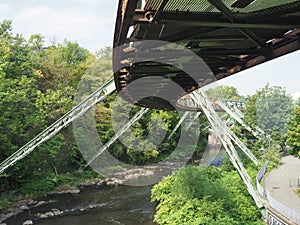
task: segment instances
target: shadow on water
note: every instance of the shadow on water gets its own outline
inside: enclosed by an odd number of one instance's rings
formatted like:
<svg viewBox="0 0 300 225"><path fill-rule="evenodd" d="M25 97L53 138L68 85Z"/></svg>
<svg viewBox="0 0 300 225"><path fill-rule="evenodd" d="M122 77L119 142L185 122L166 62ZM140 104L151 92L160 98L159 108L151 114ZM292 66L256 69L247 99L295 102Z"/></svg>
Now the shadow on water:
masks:
<svg viewBox="0 0 300 225"><path fill-rule="evenodd" d="M154 225L153 219L155 208L155 203L150 203L150 193L152 186L136 187L126 186L113 187L115 188L105 187L89 187L82 189L81 194L68 194L48 196L46 200L54 202L30 210L20 214L5 221L8 225L21 225L26 220L33 220L35 225L118 225L137 225L141 224L146 225ZM38 213L43 213L48 212L52 209L58 209L64 212L62 215L47 219L38 219L35 215Z"/></svg>

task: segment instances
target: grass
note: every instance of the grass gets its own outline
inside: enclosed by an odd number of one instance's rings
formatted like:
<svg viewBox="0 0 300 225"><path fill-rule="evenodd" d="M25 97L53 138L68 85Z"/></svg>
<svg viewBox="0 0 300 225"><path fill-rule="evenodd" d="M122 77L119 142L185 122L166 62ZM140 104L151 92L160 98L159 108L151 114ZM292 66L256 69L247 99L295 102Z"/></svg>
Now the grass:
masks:
<svg viewBox="0 0 300 225"><path fill-rule="evenodd" d="M293 191L298 195L299 198L300 196L300 189L297 189Z"/></svg>
<svg viewBox="0 0 300 225"><path fill-rule="evenodd" d="M104 178L93 171L85 171L82 173L78 172L68 173L60 175L55 175L51 173L44 174L44 175L37 178L36 177L23 184L20 188L13 191L9 191L0 193L0 213L6 212L11 209L13 203L22 199L29 198L35 198L49 194L58 191L68 190L71 187L76 187L80 183L95 179L96 178Z"/></svg>

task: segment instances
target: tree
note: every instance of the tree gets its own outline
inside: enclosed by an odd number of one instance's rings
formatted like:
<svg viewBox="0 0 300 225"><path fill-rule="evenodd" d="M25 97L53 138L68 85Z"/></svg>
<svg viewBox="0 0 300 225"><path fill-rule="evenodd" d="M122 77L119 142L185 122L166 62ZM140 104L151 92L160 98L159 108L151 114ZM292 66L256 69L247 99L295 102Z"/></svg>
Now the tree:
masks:
<svg viewBox="0 0 300 225"><path fill-rule="evenodd" d="M298 107L300 107L300 98L299 98L295 101L295 105Z"/></svg>
<svg viewBox="0 0 300 225"><path fill-rule="evenodd" d="M27 42L21 35L12 33L11 21L3 21L0 25L0 108L1 112L0 119L0 130L3 131L0 135L0 161L4 160L29 141L51 124L72 108L72 99L76 89L76 86L82 75L93 61L95 61L95 57L76 43L66 42L60 45L43 48L43 37L40 35L32 35ZM23 194L30 194L38 190L35 188L38 186L39 191L43 191L43 182L52 184L50 180L54 177L65 173L74 171L80 167L83 161L79 151L75 144L75 141L70 128L66 129L39 147L29 156L24 160L20 161L12 167L8 169L4 179L1 175L0 181L2 190L15 190L19 188Z"/></svg>
<svg viewBox="0 0 300 225"><path fill-rule="evenodd" d="M289 152L291 154L295 156L300 157L300 107L296 107L294 111L293 117L290 122L288 127L287 138L287 142L290 147Z"/></svg>
<svg viewBox="0 0 300 225"><path fill-rule="evenodd" d="M238 100L241 98L239 94L238 95L238 91L235 87L231 86L226 86L222 85L214 88L208 89L208 91L206 93L210 98L215 100L220 98L226 100L228 99L233 100Z"/></svg>
<svg viewBox="0 0 300 225"><path fill-rule="evenodd" d="M271 135L272 141L277 141L282 147L286 139L287 126L292 116L293 108L293 101L291 96L287 94L285 90L281 87L271 87L267 84L265 87L259 90L253 95L248 98L246 103L246 107L244 111L246 124L253 126L257 126L264 130L266 134Z"/></svg>
<svg viewBox="0 0 300 225"><path fill-rule="evenodd" d="M250 224L254 225L263 224L263 222L260 218L260 214L253 201L247 192L237 172L233 171L226 172L218 168L212 167L187 167L180 170L174 174L166 178L161 182L153 187L151 194L151 200L158 202L155 221L162 225L188 224L190 225L245 224Z"/></svg>
<svg viewBox="0 0 300 225"><path fill-rule="evenodd" d="M44 43L44 37L42 35L38 34L33 34L35 35L31 35L28 41L28 42L30 46L33 51L41 51L43 47Z"/></svg>
<svg viewBox="0 0 300 225"><path fill-rule="evenodd" d="M0 135L0 160L2 161L35 136L38 132L40 130L44 128L44 116L40 112L37 105L38 97L40 92L37 88L37 81L34 76L32 62L31 64L30 50L29 46L25 39L18 35L13 35L12 32L11 21L3 21L0 25L0 40L1 44L0 49L0 56L1 60L0 65L0 108L1 112L0 121L0 130L3 131ZM20 184L20 180L24 180L28 171L22 171L22 162L19 165L12 168L7 180L11 187L16 187Z"/></svg>
<svg viewBox="0 0 300 225"><path fill-rule="evenodd" d="M0 34L1 38L2 38L6 36L11 36L12 32L11 33L12 29L12 21L10 20L5 20L1 22L0 27Z"/></svg>
<svg viewBox="0 0 300 225"><path fill-rule="evenodd" d="M20 35L13 35L11 31L12 29L11 25L11 21L5 19L0 25L0 52L1 64L1 68L6 78L17 78L23 75L24 76L33 77L32 70L32 66L30 62L30 56L29 58L30 49L25 39Z"/></svg>

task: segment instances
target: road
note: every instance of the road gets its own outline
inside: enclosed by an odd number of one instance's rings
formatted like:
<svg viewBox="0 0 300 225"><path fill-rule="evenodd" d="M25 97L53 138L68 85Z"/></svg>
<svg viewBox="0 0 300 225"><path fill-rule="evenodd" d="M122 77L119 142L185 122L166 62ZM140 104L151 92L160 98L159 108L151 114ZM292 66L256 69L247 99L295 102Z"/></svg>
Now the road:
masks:
<svg viewBox="0 0 300 225"><path fill-rule="evenodd" d="M271 171L265 180L265 186L267 190L271 191L273 197L278 200L299 211L300 213L300 197L297 196L294 190L298 189L298 178L300 181L300 159L290 156L286 156L281 159L282 165L278 169Z"/></svg>

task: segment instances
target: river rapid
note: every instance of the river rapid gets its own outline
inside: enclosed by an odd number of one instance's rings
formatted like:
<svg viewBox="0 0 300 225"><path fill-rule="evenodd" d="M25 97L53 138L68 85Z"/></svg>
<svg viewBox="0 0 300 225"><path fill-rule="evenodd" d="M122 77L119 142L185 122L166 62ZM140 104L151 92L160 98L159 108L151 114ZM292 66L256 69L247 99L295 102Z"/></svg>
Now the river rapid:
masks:
<svg viewBox="0 0 300 225"><path fill-rule="evenodd" d="M8 225L22 225L25 220L32 220L35 225L141 225L154 225L153 220L156 204L150 202L150 194L152 186L137 187L131 186L105 187L107 186L88 186L81 190L80 194L67 194L51 195L41 200L51 202L41 206L31 209L12 217L4 222ZM50 211L53 209L59 209L63 214L46 219L41 219L37 217L37 213L45 213Z"/></svg>

